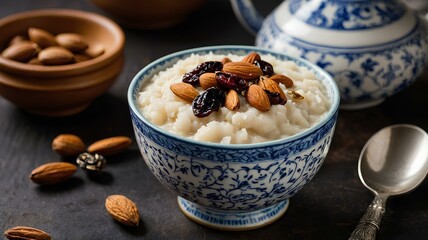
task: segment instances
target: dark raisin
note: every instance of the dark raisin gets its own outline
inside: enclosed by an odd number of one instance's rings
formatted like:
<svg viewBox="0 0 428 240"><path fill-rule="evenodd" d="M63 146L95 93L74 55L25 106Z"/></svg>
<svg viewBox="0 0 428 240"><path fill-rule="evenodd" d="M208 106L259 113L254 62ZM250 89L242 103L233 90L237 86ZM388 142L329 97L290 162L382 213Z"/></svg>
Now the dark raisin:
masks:
<svg viewBox="0 0 428 240"><path fill-rule="evenodd" d="M199 78L203 73L220 71L222 69L223 65L221 62L217 61L208 61L200 64L195 68L191 71L184 74L182 80L183 82L188 83L194 85L198 85L199 83Z"/></svg>
<svg viewBox="0 0 428 240"><path fill-rule="evenodd" d="M200 94L193 100L192 105L192 109L195 116L200 118L205 117L209 115L214 111L218 111L219 108L224 104L225 98L225 94L222 90L217 87L212 87L207 89L207 90Z"/></svg>
<svg viewBox="0 0 428 240"><path fill-rule="evenodd" d="M269 98L271 105L279 105L277 104L285 105L287 101L287 99L285 99L281 98L280 94L277 92L273 92L266 90L265 91L267 94Z"/></svg>
<svg viewBox="0 0 428 240"><path fill-rule="evenodd" d="M216 79L220 86L227 89L232 89L238 92L244 91L244 90L248 89L248 85L246 80L234 74L223 72L216 72Z"/></svg>
<svg viewBox="0 0 428 240"><path fill-rule="evenodd" d="M262 71L263 73L263 75L271 76L274 75L274 71L273 66L269 63L263 60L256 60L255 62L254 60L254 65L258 66Z"/></svg>

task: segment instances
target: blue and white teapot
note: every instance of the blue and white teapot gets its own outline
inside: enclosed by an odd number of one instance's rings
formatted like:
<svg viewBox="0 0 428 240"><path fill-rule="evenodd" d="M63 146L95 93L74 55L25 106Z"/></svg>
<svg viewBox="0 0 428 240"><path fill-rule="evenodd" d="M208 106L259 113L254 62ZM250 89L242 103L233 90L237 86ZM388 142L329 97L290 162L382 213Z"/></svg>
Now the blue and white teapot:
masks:
<svg viewBox="0 0 428 240"><path fill-rule="evenodd" d="M408 87L422 71L427 63L428 41L426 30L426 22L402 2L395 0L285 0L270 14L265 18L255 9L250 0L231 0L232 7L238 19L244 27L256 35L255 45L280 51L304 58L315 63L327 71L335 78L341 93L341 109L362 109L380 104L386 98Z"/></svg>

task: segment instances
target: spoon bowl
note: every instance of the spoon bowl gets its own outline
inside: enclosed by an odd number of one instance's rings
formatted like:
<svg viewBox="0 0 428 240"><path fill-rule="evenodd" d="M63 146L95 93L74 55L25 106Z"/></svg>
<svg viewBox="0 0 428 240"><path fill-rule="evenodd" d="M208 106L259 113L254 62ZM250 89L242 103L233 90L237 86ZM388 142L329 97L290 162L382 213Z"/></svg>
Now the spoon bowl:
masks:
<svg viewBox="0 0 428 240"><path fill-rule="evenodd" d="M364 146L360 155L358 166L358 171L360 179L365 186L374 193L375 197L349 239L375 239L380 223L382 217L385 211L385 205L388 197L404 194L413 190L422 183L428 172L428 134L422 129L416 126L408 124L399 124L386 127L380 130L372 136Z"/></svg>

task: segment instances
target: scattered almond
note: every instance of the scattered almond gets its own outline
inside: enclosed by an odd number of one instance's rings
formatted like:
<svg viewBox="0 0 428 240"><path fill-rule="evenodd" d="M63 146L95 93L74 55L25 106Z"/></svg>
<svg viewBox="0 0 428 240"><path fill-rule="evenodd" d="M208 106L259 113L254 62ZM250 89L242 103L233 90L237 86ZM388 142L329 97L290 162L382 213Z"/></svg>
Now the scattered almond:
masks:
<svg viewBox="0 0 428 240"><path fill-rule="evenodd" d="M33 170L30 175L30 179L35 183L40 184L55 184L63 181L67 179L76 172L77 168L74 164L69 163L65 162L50 162L52 163L47 163L40 166Z"/></svg>
<svg viewBox="0 0 428 240"><path fill-rule="evenodd" d="M66 49L62 47L58 46L53 46L46 48L41 51L38 56L39 61L43 64L48 65L60 65L70 63L73 61L73 57L74 57L73 53Z"/></svg>
<svg viewBox="0 0 428 240"><path fill-rule="evenodd" d="M71 134L61 134L54 138L52 142L52 149L59 154L66 157L69 156L76 156L85 151L86 147L84 143L81 139L81 138L75 135Z"/></svg>
<svg viewBox="0 0 428 240"><path fill-rule="evenodd" d="M270 108L270 101L268 96L264 90L259 86L255 84L251 84L253 85L250 85L247 91L245 96L248 103L252 106L260 111L268 111Z"/></svg>
<svg viewBox="0 0 428 240"><path fill-rule="evenodd" d="M138 226L140 220L140 216L136 205L133 201L126 197L122 195L111 195L106 198L105 205L107 212L110 214L112 218L121 223L130 226Z"/></svg>
<svg viewBox="0 0 428 240"><path fill-rule="evenodd" d="M225 64L224 65L222 71L234 74L246 80L249 80L258 78L263 75L263 74L262 70L258 67L250 63L244 62L230 62Z"/></svg>
<svg viewBox="0 0 428 240"><path fill-rule="evenodd" d="M1 55L6 58L17 61L21 62L25 62L32 58L32 57L36 55L37 51L37 45L29 41L21 41L10 46L4 50L3 51Z"/></svg>
<svg viewBox="0 0 428 240"><path fill-rule="evenodd" d="M10 240L52 240L51 236L47 233L41 230L35 228L23 226L17 226L12 228L8 229L4 232L5 237Z"/></svg>
<svg viewBox="0 0 428 240"><path fill-rule="evenodd" d="M235 111L239 109L240 107L240 101L238 93L234 90L233 89L229 90L226 96L224 106L231 111Z"/></svg>
<svg viewBox="0 0 428 240"><path fill-rule="evenodd" d="M294 84L294 82L288 77L284 75L280 74L275 74L275 75L268 77L279 84L280 83L284 84L286 86L284 87L291 88Z"/></svg>
<svg viewBox="0 0 428 240"><path fill-rule="evenodd" d="M117 137L112 137L103 139L95 142L90 145L87 150L90 153L96 153L105 156L113 155L123 151L124 150L130 145L131 145L132 141L131 139L125 136L115 136Z"/></svg>
<svg viewBox="0 0 428 240"><path fill-rule="evenodd" d="M217 86L216 74L214 73L203 73L199 78L199 82L201 87L206 90L207 89L211 87L213 87Z"/></svg>
<svg viewBox="0 0 428 240"><path fill-rule="evenodd" d="M88 44L87 43L84 39L82 35L74 33L61 33L56 36L56 40L60 46L64 47L65 48L74 53L79 53L83 51L88 48Z"/></svg>
<svg viewBox="0 0 428 240"><path fill-rule="evenodd" d="M251 52L245 56L245 57L240 61L245 62L252 64L257 60L261 60L261 58L259 54L255 52Z"/></svg>
<svg viewBox="0 0 428 240"><path fill-rule="evenodd" d="M262 87L265 90L267 90L271 92L276 92L280 94L281 99L286 99L286 96L282 89L280 87L278 83L269 78L265 78L261 77L260 82L259 80L258 85Z"/></svg>
<svg viewBox="0 0 428 240"><path fill-rule="evenodd" d="M181 82L179 83L175 83L171 85L170 86L170 90L177 96L183 100L188 102L192 102L194 98L198 96L199 94L199 92L190 84Z"/></svg>
<svg viewBox="0 0 428 240"><path fill-rule="evenodd" d="M55 36L48 32L42 29L33 27L30 27L28 30L28 35L30 40L35 43L41 48L43 49L51 46L55 46L58 45L55 39Z"/></svg>

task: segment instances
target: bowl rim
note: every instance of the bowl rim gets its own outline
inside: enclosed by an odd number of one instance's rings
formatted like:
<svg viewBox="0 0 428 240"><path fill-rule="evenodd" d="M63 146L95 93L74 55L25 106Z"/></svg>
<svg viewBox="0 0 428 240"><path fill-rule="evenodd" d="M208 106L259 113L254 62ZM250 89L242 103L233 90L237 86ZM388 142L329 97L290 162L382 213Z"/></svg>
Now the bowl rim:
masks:
<svg viewBox="0 0 428 240"><path fill-rule="evenodd" d="M86 73L104 66L115 60L118 56L122 54L125 42L125 34L119 25L110 19L97 13L72 9L52 8L50 9L42 9L25 11L9 15L1 19L0 20L0 28L7 24L13 24L13 22L28 18L39 17L63 17L79 19L93 22L108 30L116 39L115 44L109 45L110 51L106 52L100 56L89 60L73 64L49 66L39 65L31 65L8 59L5 58L0 55L0 68L9 72L13 72L21 75L32 76L40 76L51 75L57 78L59 73L62 76L69 76Z"/></svg>
<svg viewBox="0 0 428 240"><path fill-rule="evenodd" d="M129 108L139 120L143 122L153 130L158 133L172 139L190 144L213 148L230 149L246 149L263 148L288 143L308 135L322 127L330 121L339 112L340 96L337 84L333 77L326 71L317 65L308 61L308 60L270 49L255 46L243 45L212 45L214 46L197 47L179 51L166 55L155 60L144 67L135 75L129 85L127 96ZM256 51L261 52L264 54L271 54L275 56L281 56L292 61L308 66L312 72L323 77L324 81L329 82L333 93L331 97L332 101L330 108L323 118L314 125L294 135L284 138L262 142L254 143L229 144L199 141L181 136L167 131L152 123L143 116L138 107L134 95L137 87L140 88L141 76L149 70L154 69L161 63L166 62L170 62L170 60L178 57L182 60L182 56L187 56L193 53L213 51L221 51L219 50L230 51Z"/></svg>

